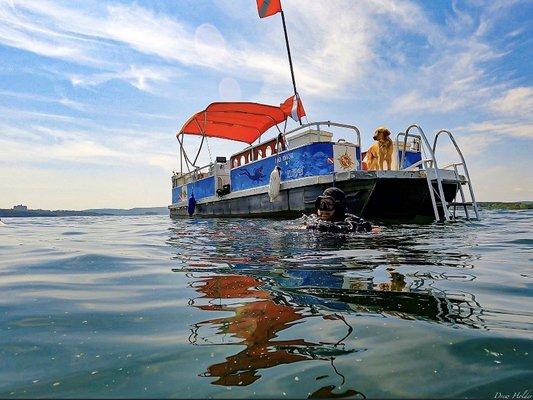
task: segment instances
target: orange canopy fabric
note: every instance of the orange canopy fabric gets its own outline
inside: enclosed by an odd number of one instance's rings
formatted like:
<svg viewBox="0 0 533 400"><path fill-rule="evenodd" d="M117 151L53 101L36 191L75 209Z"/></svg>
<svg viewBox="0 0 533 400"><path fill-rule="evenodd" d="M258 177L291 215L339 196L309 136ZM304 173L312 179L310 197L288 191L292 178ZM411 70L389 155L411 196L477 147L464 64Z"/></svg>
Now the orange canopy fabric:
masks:
<svg viewBox="0 0 533 400"><path fill-rule="evenodd" d="M206 109L195 114L185 123L178 134L204 135L208 137L214 137L244 142L251 144L267 130L285 120L287 116L280 107L256 103L246 102L220 102L210 104Z"/></svg>

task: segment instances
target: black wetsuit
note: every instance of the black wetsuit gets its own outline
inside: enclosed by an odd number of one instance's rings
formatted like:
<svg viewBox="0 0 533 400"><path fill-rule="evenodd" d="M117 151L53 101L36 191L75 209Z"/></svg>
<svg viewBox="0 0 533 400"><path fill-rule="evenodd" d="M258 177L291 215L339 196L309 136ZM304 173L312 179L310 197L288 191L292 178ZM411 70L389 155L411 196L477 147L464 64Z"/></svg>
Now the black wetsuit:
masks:
<svg viewBox="0 0 533 400"><path fill-rule="evenodd" d="M343 220L339 221L326 221L319 219L317 215L313 214L307 219L306 224L307 229L311 229L323 232L341 233L358 232L358 233L371 231L372 227L370 223L355 215L346 213Z"/></svg>

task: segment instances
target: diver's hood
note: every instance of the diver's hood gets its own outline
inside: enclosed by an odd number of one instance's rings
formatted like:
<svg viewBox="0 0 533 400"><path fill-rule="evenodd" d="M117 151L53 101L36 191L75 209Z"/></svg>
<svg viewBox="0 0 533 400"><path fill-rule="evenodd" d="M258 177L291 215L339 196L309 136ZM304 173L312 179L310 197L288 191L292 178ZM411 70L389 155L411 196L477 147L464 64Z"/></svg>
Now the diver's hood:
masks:
<svg viewBox="0 0 533 400"><path fill-rule="evenodd" d="M332 187L325 190L322 195L318 196L315 202L315 210L318 210L319 205L321 200L327 198L333 200L335 206L333 219L339 221L344 220L345 216L346 208L345 193L337 187Z"/></svg>

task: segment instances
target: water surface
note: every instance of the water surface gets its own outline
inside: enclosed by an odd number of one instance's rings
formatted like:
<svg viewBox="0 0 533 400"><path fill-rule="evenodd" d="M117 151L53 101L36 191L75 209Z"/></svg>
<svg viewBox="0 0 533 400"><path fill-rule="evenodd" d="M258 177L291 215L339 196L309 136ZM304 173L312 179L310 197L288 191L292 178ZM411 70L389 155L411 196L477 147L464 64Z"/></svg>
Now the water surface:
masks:
<svg viewBox="0 0 533 400"><path fill-rule="evenodd" d="M11 218L0 230L0 397L180 397L184 398L431 397L491 397L533 390L533 268L532 212L485 211L481 222L418 226L414 225L385 226L379 234L344 235L316 234L301 229L298 222L260 220L214 219L170 220L167 216L111 217Z"/></svg>

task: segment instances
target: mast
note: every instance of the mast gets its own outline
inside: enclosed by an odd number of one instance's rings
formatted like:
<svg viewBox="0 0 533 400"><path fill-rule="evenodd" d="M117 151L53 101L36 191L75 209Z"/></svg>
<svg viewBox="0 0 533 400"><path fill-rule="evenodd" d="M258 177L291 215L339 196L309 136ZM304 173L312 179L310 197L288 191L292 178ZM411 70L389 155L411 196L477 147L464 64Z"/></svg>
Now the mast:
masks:
<svg viewBox="0 0 533 400"><path fill-rule="evenodd" d="M299 96L297 91L295 78L294 71L291 54L286 24L284 13L283 9L281 9L281 14L284 33L289 62L292 81L295 97L296 101L298 102L299 100ZM298 115L298 119L301 126L302 122L300 117Z"/></svg>
<svg viewBox="0 0 533 400"><path fill-rule="evenodd" d="M183 174L183 147L181 143L182 142L178 142L180 143L180 172L182 176Z"/></svg>

